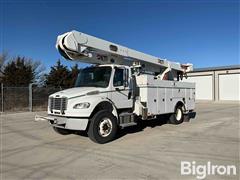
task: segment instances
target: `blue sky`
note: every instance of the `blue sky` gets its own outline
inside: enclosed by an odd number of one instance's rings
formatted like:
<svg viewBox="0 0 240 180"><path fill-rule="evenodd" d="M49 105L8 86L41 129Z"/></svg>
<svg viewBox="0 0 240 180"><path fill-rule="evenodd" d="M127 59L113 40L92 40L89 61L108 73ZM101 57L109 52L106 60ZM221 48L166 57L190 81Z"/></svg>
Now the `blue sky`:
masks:
<svg viewBox="0 0 240 180"><path fill-rule="evenodd" d="M73 30L73 29L117 43L161 58L165 58L183 63L189 62L194 64L194 67L204 67L240 64L239 59L239 1L231 1L204 0L200 3L197 1L160 1L145 1L141 0L135 1L105 1L84 1L70 0L66 1L24 0L0 0L0 18L1 51L5 50L12 56L20 55L33 58L35 60L41 60L47 68L56 63L56 60L60 58L65 65L73 65L73 63L67 61L62 58L55 48L55 44L57 35Z"/></svg>

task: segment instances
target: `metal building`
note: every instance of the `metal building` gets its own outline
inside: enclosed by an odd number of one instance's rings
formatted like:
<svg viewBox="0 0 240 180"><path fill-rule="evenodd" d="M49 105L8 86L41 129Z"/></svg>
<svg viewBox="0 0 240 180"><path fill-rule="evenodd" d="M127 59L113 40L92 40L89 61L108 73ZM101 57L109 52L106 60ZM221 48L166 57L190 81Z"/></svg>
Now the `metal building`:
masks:
<svg viewBox="0 0 240 180"><path fill-rule="evenodd" d="M195 82L196 84L196 100L220 101L240 101L240 65L233 65L231 66L212 67L208 68L198 68L188 74L188 78L183 81L191 82Z"/></svg>

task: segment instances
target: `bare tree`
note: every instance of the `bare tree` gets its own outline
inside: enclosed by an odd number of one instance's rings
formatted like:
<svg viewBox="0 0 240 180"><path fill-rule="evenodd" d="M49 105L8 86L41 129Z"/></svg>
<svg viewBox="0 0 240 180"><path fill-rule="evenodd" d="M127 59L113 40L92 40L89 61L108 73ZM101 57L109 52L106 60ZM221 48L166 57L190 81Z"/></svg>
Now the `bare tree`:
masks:
<svg viewBox="0 0 240 180"><path fill-rule="evenodd" d="M42 63L42 62L38 60L36 61L33 60L29 58L27 59L26 60L26 64L27 64L32 67L34 74L35 79L35 83L40 84L40 85L44 83L43 80L44 82L45 72L46 68L45 67Z"/></svg>
<svg viewBox="0 0 240 180"><path fill-rule="evenodd" d="M35 61L30 58L27 58L19 56L9 58L8 53L4 52L5 53L0 54L0 81L5 83L6 84L17 85L19 82L21 85L21 82L26 84L26 82L32 83L41 83L42 80L44 75L45 67L41 62L42 61ZM28 75L27 76L26 72L29 71ZM29 79L25 82L24 79L25 79Z"/></svg>
<svg viewBox="0 0 240 180"><path fill-rule="evenodd" d="M0 56L0 75L3 71L4 65L9 59L8 53L5 51L1 53Z"/></svg>

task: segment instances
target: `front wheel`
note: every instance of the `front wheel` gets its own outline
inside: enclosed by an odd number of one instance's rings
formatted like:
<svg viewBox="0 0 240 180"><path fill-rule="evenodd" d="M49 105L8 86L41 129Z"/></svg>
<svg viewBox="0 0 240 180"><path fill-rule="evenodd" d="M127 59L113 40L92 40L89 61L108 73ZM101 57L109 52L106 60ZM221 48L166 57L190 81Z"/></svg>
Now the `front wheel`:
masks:
<svg viewBox="0 0 240 180"><path fill-rule="evenodd" d="M106 110L103 110L98 112L92 117L88 130L88 134L89 138L93 141L101 144L106 143L114 139L117 131L117 121L115 117L112 113Z"/></svg>
<svg viewBox="0 0 240 180"><path fill-rule="evenodd" d="M169 122L172 124L181 124L184 120L183 108L182 106L178 106L175 108L175 112L172 114L171 115L169 119Z"/></svg>

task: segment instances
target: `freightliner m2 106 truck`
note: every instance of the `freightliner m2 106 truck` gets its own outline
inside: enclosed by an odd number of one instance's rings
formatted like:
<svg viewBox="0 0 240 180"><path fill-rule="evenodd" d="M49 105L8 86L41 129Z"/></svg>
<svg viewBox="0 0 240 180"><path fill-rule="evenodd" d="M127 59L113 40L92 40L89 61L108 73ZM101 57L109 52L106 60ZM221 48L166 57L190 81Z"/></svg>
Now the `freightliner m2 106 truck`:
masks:
<svg viewBox="0 0 240 180"><path fill-rule="evenodd" d="M188 75L185 74L193 69L192 64L182 64L159 58L104 40L76 31L71 31L57 37L56 47L61 55L68 60L88 63L95 65L82 70L79 74L74 88L67 89L53 94L49 96L48 113L47 117L40 116L36 115L35 120L47 120L56 132L65 135L77 130L86 131L90 139L98 143L105 143L113 140L116 135L118 129L138 124L136 122L152 119L164 114L169 118L169 123L175 124L179 124L183 122L185 118L194 115L195 101L195 83L184 82L180 81Z"/></svg>

